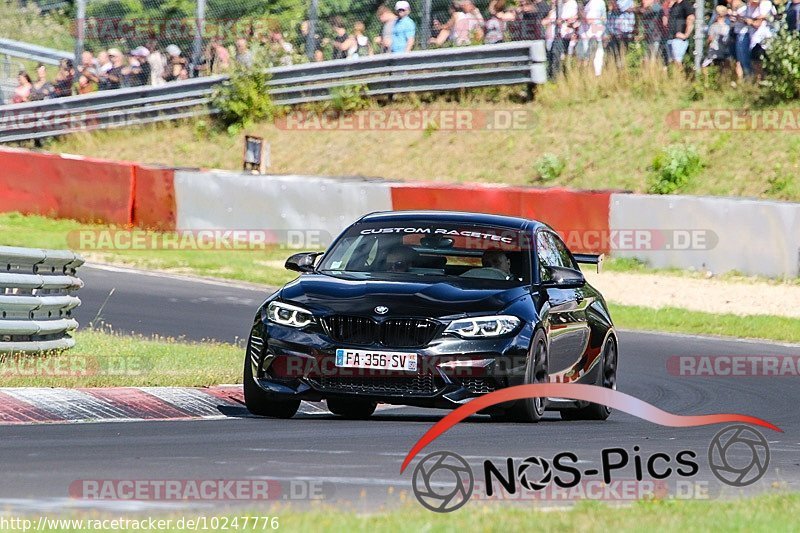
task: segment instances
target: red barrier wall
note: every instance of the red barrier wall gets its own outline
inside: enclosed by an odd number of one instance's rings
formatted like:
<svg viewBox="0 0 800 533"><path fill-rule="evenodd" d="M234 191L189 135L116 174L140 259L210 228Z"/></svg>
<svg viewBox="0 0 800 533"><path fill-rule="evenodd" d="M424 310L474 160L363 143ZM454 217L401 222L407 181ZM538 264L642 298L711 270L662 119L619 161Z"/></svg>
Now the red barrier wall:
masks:
<svg viewBox="0 0 800 533"><path fill-rule="evenodd" d="M423 209L470 211L531 218L545 222L559 232L574 252L608 252L610 191L581 191L559 188L494 187L482 185L458 186L420 183L392 185L391 193L393 210Z"/></svg>
<svg viewBox="0 0 800 533"><path fill-rule="evenodd" d="M154 167L138 165L134 165L135 186L133 207L133 224L138 227L150 229L167 230L174 230L176 225L176 207L174 185L174 170L170 168Z"/></svg>
<svg viewBox="0 0 800 533"><path fill-rule="evenodd" d="M134 181L133 166L129 163L122 163L12 149L0 149L0 211L17 211L29 214L40 214L91 222L98 221L129 225L132 221Z"/></svg>

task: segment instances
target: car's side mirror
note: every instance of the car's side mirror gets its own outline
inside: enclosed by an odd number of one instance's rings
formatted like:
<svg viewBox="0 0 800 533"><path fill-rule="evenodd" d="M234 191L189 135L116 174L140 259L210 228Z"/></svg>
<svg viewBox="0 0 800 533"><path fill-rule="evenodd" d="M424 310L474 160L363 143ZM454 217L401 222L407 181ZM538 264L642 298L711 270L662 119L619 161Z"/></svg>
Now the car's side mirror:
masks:
<svg viewBox="0 0 800 533"><path fill-rule="evenodd" d="M322 254L322 252L301 252L303 253L298 253L291 256L287 259L284 266L288 270L300 272L310 272L314 270L314 265L316 258Z"/></svg>
<svg viewBox="0 0 800 533"><path fill-rule="evenodd" d="M551 279L543 280L541 285L546 288L562 288L562 289L583 287L586 282L584 276L581 271L565 267L555 266L545 266L545 270L549 273Z"/></svg>

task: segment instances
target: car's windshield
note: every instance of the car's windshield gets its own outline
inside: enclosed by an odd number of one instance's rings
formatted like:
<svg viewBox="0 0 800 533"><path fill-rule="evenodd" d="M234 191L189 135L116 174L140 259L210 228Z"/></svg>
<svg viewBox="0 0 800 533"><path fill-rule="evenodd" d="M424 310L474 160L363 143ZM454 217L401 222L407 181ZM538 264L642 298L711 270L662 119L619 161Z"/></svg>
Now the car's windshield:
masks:
<svg viewBox="0 0 800 533"><path fill-rule="evenodd" d="M489 226L417 222L388 224L358 224L350 228L326 254L319 266L321 272L363 279L394 279L411 278L419 280L441 281L441 277L509 284L525 284L530 282L530 250L531 240L528 232Z"/></svg>

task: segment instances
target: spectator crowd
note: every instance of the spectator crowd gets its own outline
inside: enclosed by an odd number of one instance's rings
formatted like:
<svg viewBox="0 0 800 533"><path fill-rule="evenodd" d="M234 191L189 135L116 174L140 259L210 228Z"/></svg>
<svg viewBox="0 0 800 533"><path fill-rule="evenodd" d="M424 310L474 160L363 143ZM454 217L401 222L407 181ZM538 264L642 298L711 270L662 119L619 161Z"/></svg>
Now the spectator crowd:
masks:
<svg viewBox="0 0 800 533"><path fill-rule="evenodd" d="M407 0L399 0L392 7L381 5L375 14L378 34L371 37L363 20L348 24L340 15L329 19L330 35L309 34L312 25L307 21L301 22L291 44L277 27L261 35L238 36L229 48L221 38L211 38L201 56L195 61L174 43L162 48L154 40L125 52L118 48L83 52L78 65L68 58L62 60L54 77L49 78L46 66L39 63L33 75L20 70L12 99L14 103L35 101L103 90L160 84L202 75L226 73L236 65L253 68L257 60L253 48L266 51L271 65L289 65L301 59L307 50L315 62L327 59L349 59L383 53L405 53L424 45L429 48L497 43L516 40L545 40L552 74L559 71L563 62L570 58L592 66L595 74L601 76L607 53L619 63L634 42L642 45L649 61L682 63L696 31L703 31L702 24L695 21L694 0L561 0L518 0L513 7L510 0L491 0L485 13L477 8L473 0L452 0L447 20L432 19L428 42L420 44L421 33L411 14L411 6ZM705 32L707 44L702 67L731 65L738 77L760 76L762 59L768 53L770 39L782 22L792 31L800 31L800 0L782 0L786 5L765 0L718 0Z"/></svg>

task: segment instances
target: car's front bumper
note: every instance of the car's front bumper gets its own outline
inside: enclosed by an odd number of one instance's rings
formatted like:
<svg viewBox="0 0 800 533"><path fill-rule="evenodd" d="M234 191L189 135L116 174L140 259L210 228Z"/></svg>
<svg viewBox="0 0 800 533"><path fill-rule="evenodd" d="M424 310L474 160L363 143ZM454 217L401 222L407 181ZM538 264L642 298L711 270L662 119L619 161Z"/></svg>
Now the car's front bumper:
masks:
<svg viewBox="0 0 800 533"><path fill-rule="evenodd" d="M423 348L396 348L384 346L354 346L335 342L322 331L306 331L280 326L264 321L255 325L249 344L250 362L253 366L253 376L259 387L277 400L290 398L312 401L335 397L426 407L453 408L477 396L523 382L527 357L533 333L533 326L526 323L513 335L499 338L467 340L456 337L439 336ZM417 355L418 369L414 372L367 370L335 367L335 351L339 348L413 353Z"/></svg>

